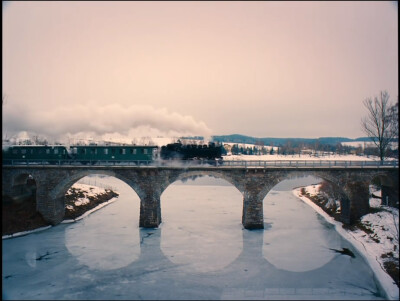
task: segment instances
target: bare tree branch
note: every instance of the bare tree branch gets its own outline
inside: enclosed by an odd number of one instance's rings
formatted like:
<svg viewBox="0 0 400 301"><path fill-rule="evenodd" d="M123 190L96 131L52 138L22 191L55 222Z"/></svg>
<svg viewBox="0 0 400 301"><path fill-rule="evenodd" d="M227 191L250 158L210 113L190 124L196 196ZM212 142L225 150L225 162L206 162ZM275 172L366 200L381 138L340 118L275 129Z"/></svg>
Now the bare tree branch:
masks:
<svg viewBox="0 0 400 301"><path fill-rule="evenodd" d="M386 155L386 152L390 144L396 137L397 125L395 121L398 120L398 113L395 117L395 108L389 104L389 94L385 91L381 91L379 99L376 96L373 101L370 97L362 101L368 112L368 115L362 119L361 123L363 131L370 137L373 142L377 147L379 152L380 160L383 161Z"/></svg>

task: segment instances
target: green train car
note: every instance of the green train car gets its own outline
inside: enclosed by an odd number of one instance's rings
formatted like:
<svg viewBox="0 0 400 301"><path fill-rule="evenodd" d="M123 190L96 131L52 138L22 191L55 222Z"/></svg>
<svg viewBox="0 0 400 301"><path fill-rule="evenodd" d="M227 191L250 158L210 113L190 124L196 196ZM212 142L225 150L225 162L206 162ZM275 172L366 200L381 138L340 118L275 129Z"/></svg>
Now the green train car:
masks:
<svg viewBox="0 0 400 301"><path fill-rule="evenodd" d="M128 145L124 146L71 146L70 151L71 157L75 160L84 162L101 161L116 161L120 162L127 161L153 161L157 155L158 146L139 146Z"/></svg>
<svg viewBox="0 0 400 301"><path fill-rule="evenodd" d="M11 146L3 147L2 154L2 158L3 164L14 164L26 162L52 164L66 164L71 163L94 164L103 161L119 162L136 161L153 161L157 156L158 146L142 146L130 145L116 146L78 145L68 147L60 145L52 146L37 146L19 145L17 146Z"/></svg>
<svg viewBox="0 0 400 301"><path fill-rule="evenodd" d="M29 145L19 145L17 146L9 146L3 147L2 152L2 159L7 161L16 160L61 160L65 160L70 159L66 146L57 145L53 146Z"/></svg>

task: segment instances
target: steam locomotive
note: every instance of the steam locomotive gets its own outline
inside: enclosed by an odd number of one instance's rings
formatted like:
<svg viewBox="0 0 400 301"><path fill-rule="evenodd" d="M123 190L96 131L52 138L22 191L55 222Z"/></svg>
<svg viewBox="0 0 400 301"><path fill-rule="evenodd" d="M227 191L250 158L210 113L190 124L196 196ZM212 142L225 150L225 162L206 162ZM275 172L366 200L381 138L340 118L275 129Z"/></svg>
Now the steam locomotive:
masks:
<svg viewBox="0 0 400 301"><path fill-rule="evenodd" d="M160 154L158 146L117 145L119 146L101 145L76 145L67 147L62 145L23 145L3 147L2 154L2 160L3 164L14 164L20 162L35 162L43 164L62 164L67 163L94 164L105 161L117 163L132 162L139 164L142 163L149 163L160 158L162 160L206 160L222 159L222 146L216 146L213 142L206 145L197 145L193 144L183 145L178 139L178 142L162 146Z"/></svg>
<svg viewBox="0 0 400 301"><path fill-rule="evenodd" d="M207 160L218 159L222 159L222 153L223 149L221 145L216 145L212 142L203 145L191 144L183 144L178 140L179 142L165 145L161 147L160 158L163 160L169 160L173 159L184 160L207 159Z"/></svg>

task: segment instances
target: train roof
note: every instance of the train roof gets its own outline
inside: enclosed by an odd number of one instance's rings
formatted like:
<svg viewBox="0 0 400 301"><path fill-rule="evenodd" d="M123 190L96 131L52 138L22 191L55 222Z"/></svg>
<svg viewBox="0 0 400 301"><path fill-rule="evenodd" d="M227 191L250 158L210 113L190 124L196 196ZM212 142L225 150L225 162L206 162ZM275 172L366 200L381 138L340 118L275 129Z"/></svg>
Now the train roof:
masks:
<svg viewBox="0 0 400 301"><path fill-rule="evenodd" d="M37 147L53 147L51 148L58 147L67 147L64 145L4 145L1 147L6 148L11 148L9 147L13 148L16 147L20 148Z"/></svg>
<svg viewBox="0 0 400 301"><path fill-rule="evenodd" d="M86 147L106 148L122 148L127 147L144 148L158 148L158 146L140 145L70 145L70 148L75 147L79 148Z"/></svg>
<svg viewBox="0 0 400 301"><path fill-rule="evenodd" d="M70 145L69 148L77 147L78 148L94 147L99 148L121 148L125 147L146 148L158 148L158 146L138 145ZM2 145L2 149L15 148L48 148L63 147L67 148L67 146L65 145Z"/></svg>

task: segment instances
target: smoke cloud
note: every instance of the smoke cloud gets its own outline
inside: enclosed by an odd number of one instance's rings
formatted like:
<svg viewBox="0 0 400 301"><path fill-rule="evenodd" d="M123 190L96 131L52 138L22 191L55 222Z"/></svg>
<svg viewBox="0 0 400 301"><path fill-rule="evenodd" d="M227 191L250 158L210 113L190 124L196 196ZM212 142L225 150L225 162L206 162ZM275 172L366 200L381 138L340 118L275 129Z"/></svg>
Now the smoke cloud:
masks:
<svg viewBox="0 0 400 301"><path fill-rule="evenodd" d="M66 137L73 137L106 139L108 136L132 141L132 138L145 136L149 137L160 136L173 137L187 135L198 135L207 136L211 135L211 130L204 122L195 120L192 116L182 115L176 112L170 112L165 108L158 109L151 106L141 105L136 105L127 107L117 104L103 105L105 106L81 105L60 106L52 108L36 110L32 108L25 107L21 107L16 104L12 106L3 107L3 121L6 126L3 130L3 136L5 131L10 135L14 135L19 132L24 131L32 133L40 134L52 139L62 139Z"/></svg>

